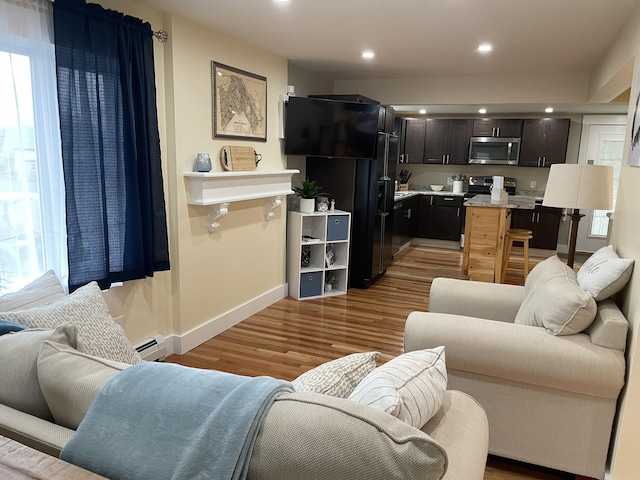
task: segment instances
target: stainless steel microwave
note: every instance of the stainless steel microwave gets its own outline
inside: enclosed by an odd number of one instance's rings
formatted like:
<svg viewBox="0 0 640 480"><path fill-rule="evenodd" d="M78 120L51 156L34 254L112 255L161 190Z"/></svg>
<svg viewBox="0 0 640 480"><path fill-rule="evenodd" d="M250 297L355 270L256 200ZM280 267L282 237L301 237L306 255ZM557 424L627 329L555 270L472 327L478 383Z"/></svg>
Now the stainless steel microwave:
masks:
<svg viewBox="0 0 640 480"><path fill-rule="evenodd" d="M475 137L471 137L468 163L473 164L506 165L517 165L518 163L521 139L517 138Z"/></svg>

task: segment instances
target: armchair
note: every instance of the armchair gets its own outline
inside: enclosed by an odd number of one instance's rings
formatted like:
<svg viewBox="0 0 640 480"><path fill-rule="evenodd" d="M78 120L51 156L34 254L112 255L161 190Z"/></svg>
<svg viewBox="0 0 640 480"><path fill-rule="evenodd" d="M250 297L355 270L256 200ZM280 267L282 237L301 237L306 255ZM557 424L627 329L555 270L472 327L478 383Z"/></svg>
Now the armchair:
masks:
<svg viewBox="0 0 640 480"><path fill-rule="evenodd" d="M526 287L441 278L436 278L431 287L429 312L412 312L407 319L404 340L405 352L445 345L449 388L469 393L485 408L489 422L489 453L503 457L599 479L604 477L606 458L618 396L624 383L625 363L624 352L628 323L612 300L598 301L595 321L585 332L561 336L551 334L543 328L514 323L527 292Z"/></svg>

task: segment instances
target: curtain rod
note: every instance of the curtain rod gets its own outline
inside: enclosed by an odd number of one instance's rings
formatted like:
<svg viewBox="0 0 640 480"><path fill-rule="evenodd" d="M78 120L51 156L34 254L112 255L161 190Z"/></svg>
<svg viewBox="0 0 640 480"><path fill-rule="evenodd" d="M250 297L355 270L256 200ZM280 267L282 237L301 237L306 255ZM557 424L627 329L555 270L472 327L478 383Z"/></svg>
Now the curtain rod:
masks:
<svg viewBox="0 0 640 480"><path fill-rule="evenodd" d="M168 41L168 32L162 29L157 31L152 31L153 36L161 43L164 43ZM49 2L53 3L56 1L54 0L48 0Z"/></svg>

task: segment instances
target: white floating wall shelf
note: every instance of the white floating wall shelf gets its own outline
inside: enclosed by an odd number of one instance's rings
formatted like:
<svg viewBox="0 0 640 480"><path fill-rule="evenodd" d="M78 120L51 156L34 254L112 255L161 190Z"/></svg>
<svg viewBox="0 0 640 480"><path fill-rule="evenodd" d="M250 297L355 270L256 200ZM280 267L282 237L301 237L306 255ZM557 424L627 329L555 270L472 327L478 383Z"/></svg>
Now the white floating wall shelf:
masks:
<svg viewBox="0 0 640 480"><path fill-rule="evenodd" d="M210 233L216 231L220 226L219 220L228 214L229 205L233 202L264 198L268 199L265 205L265 220L270 220L275 215L274 210L280 206L285 195L292 194L291 183L291 177L300 171L296 169L281 170L230 171L220 172L185 172L184 176L188 182L188 203L194 205L209 206L208 220Z"/></svg>

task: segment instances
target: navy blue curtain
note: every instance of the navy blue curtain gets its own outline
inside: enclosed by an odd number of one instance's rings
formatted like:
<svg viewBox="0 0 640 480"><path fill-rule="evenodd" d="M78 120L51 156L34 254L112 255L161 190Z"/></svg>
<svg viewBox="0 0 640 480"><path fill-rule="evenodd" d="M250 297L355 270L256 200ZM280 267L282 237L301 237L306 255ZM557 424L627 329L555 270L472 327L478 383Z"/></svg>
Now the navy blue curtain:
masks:
<svg viewBox="0 0 640 480"><path fill-rule="evenodd" d="M153 276L154 271L169 270L169 256L157 116L152 31L150 25L139 20L82 0L55 0L53 11L57 75L66 199L70 291L94 280L105 290L111 283Z"/></svg>

